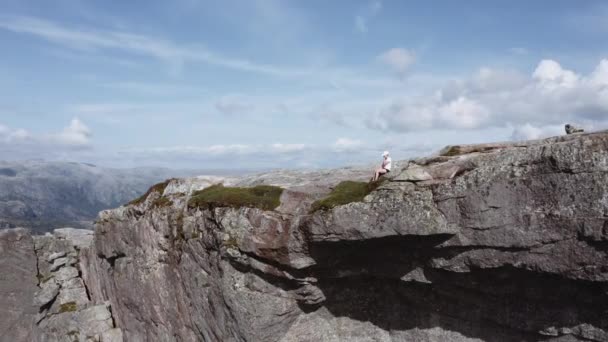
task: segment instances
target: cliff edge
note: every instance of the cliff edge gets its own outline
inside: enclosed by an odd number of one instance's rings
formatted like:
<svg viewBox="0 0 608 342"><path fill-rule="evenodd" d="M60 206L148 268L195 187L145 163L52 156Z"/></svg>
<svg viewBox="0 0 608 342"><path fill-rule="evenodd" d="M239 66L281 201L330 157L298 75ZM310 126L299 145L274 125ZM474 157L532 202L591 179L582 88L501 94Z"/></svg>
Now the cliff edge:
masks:
<svg viewBox="0 0 608 342"><path fill-rule="evenodd" d="M400 163L387 178L356 200L325 206L315 205L334 196L342 181L369 179L368 170L346 168L327 172L280 172L247 178L216 179L204 178L172 180L155 187L130 205L100 213L91 245L79 249L80 272L90 303L110 307L114 325L126 341L578 341L608 341L608 132L563 136L528 142L449 146L436 155ZM204 191L220 181L226 189L251 189L256 186L280 186L278 205L263 209L250 204L234 205L201 201ZM267 196L253 190L253 195Z"/></svg>

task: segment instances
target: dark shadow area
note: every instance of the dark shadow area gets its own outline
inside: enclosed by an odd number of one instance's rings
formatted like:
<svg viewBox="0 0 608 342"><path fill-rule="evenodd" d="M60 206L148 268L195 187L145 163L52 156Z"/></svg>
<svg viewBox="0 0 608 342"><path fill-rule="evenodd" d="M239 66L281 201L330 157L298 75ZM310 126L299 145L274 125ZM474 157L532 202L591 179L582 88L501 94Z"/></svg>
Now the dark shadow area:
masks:
<svg viewBox="0 0 608 342"><path fill-rule="evenodd" d="M311 255L318 263L311 271L319 280L318 286L327 298L321 305L337 317L348 317L357 321L370 322L387 331L406 331L417 328L422 329L439 328L486 341L537 341L550 338L539 333L551 327L573 327L585 323L608 330L608 298L606 285L601 283L568 279L555 275L543 274L512 267L505 267L489 269L475 269L469 272L455 272L433 269L427 266L433 257L455 256L467 249L448 249L434 248L448 237L444 236L416 237L394 237L361 242L341 242L314 244L310 246ZM399 279L413 269L419 269L428 283L405 281ZM312 311L318 308L301 305L304 310Z"/></svg>
<svg viewBox="0 0 608 342"><path fill-rule="evenodd" d="M433 256L434 248L453 236L448 234L424 236L417 235L405 236L395 236L359 241L317 242L309 245L309 255L318 263L310 269L317 278L334 278L352 275L373 275L379 277L394 277L398 274L402 275L420 266L420 262L424 262Z"/></svg>

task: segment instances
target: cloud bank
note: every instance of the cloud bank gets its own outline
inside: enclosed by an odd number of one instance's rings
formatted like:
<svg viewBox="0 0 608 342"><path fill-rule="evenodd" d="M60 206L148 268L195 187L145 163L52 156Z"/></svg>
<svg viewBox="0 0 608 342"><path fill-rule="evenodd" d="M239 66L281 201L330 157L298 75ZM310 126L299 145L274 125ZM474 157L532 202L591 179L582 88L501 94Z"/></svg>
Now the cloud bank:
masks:
<svg viewBox="0 0 608 342"><path fill-rule="evenodd" d="M529 76L516 71L483 68L467 79L450 81L431 93L413 97L396 98L381 106L366 118L367 128L384 131L406 132L435 129L459 130L514 126L521 132L525 131L530 132L530 127L550 127L570 122L580 124L591 129L603 127L608 123L608 59L603 59L589 75L582 75L561 66L556 60L542 60ZM517 136L534 136L539 134L518 134Z"/></svg>

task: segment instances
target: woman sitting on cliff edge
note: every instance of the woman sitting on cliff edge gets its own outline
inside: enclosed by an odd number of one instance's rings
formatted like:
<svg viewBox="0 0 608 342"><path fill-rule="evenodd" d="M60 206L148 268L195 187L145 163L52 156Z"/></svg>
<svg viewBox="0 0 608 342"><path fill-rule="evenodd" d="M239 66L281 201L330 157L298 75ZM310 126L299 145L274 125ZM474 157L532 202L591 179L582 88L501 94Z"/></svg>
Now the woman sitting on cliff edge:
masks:
<svg viewBox="0 0 608 342"><path fill-rule="evenodd" d="M392 160L390 156L388 151L384 151L382 155L383 157L383 161L380 168L376 169L373 176L372 181L377 181L380 176L384 174L389 173L391 168Z"/></svg>

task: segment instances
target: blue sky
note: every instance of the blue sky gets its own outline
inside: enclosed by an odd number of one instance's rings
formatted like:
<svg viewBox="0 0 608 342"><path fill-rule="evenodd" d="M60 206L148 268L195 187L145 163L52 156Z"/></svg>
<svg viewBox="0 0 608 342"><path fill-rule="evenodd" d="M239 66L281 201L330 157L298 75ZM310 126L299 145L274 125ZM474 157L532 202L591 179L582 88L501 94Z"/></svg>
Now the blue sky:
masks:
<svg viewBox="0 0 608 342"><path fill-rule="evenodd" d="M327 167L374 162L386 148L397 160L422 155L448 144L538 138L561 133L564 122L578 123L589 130L608 128L608 14L606 1L441 1L316 1L243 0L109 1L58 0L54 1L4 0L0 3L0 41L3 47L0 62L0 159L40 159L90 162L114 167L151 166L222 168Z"/></svg>

